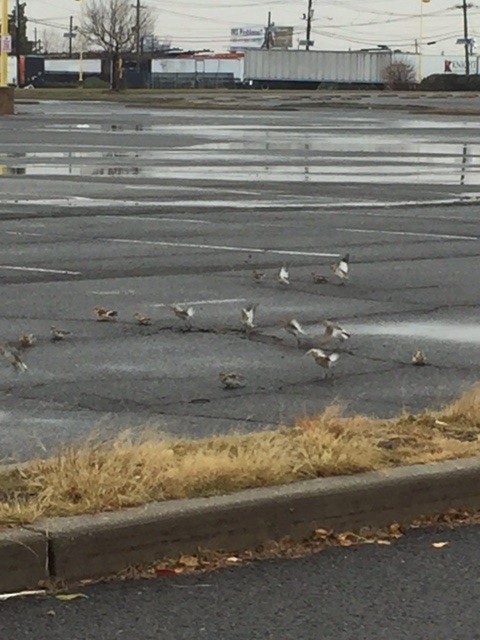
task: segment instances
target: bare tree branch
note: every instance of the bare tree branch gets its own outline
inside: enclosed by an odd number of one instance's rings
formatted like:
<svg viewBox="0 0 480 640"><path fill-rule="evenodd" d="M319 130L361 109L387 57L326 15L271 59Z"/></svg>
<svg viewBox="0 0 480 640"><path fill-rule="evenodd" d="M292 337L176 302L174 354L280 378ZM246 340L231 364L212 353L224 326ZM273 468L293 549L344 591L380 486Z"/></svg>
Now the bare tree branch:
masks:
<svg viewBox="0 0 480 640"><path fill-rule="evenodd" d="M136 43L137 27L137 14L131 0L86 0L85 5L83 23L80 32L93 47L97 47L106 53L111 62L111 85L113 89L118 89L120 85L122 58L124 54L134 51ZM154 27L154 19L151 9L142 6L140 13L140 40Z"/></svg>

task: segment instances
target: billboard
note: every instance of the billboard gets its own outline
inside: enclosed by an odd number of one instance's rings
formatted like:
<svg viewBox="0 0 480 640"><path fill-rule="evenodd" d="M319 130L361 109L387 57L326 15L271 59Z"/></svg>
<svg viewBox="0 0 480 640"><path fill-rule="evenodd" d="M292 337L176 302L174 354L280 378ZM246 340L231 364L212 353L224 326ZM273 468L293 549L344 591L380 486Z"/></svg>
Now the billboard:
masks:
<svg viewBox="0 0 480 640"><path fill-rule="evenodd" d="M244 51L250 49L257 49L266 48L267 27L263 25L241 25L231 28L230 34L230 51ZM287 49L293 47L293 27L277 26L273 23L270 27L270 48L276 48Z"/></svg>
<svg viewBox="0 0 480 640"><path fill-rule="evenodd" d="M274 37L273 48L280 49L287 49L292 48L293 44L293 27L281 26L274 26Z"/></svg>
<svg viewBox="0 0 480 640"><path fill-rule="evenodd" d="M265 27L262 25L242 25L231 28L230 33L230 51L243 51L246 49L260 49L264 43L265 39Z"/></svg>

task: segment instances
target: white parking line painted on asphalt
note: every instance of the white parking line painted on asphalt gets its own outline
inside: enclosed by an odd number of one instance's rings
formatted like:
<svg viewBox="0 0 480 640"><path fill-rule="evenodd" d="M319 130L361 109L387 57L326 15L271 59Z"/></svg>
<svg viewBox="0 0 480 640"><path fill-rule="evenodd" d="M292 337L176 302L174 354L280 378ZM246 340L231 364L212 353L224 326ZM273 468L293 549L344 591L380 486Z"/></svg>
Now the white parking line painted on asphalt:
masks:
<svg viewBox="0 0 480 640"><path fill-rule="evenodd" d="M104 296L109 295L135 295L135 290L122 290L124 291L119 290L103 291L97 291L96 290L92 291L93 296L94 295L100 295Z"/></svg>
<svg viewBox="0 0 480 640"><path fill-rule="evenodd" d="M415 232L399 231L377 230L370 229L340 228L336 228L337 231L357 233L368 234L398 235L406 236L419 237L442 239L463 240L471 240L475 241L479 238L476 236L465 236L445 234L439 234Z"/></svg>
<svg viewBox="0 0 480 640"><path fill-rule="evenodd" d="M182 248L205 249L213 251L225 251L249 253L307 256L318 257L337 257L341 254L335 253L329 253L270 249L265 249L219 245L212 245L189 243L185 243L158 241L110 238L109 238L104 238L103 241L127 244L135 244L161 246L177 248Z"/></svg>
<svg viewBox="0 0 480 640"><path fill-rule="evenodd" d="M5 231L3 232L7 235L23 236L27 236L31 237L32 236L37 237L41 237L45 234L37 233L22 232L10 231Z"/></svg>
<svg viewBox="0 0 480 640"><path fill-rule="evenodd" d="M320 203L314 206L317 208L327 208L331 209L348 208L354 208L358 209L367 208L400 208L410 206L439 206L459 204L475 204L480 202L480 193L472 193L470 194L460 194L456 197L451 198L395 201L348 201L332 203Z"/></svg>
<svg viewBox="0 0 480 640"><path fill-rule="evenodd" d="M239 200L238 202L228 200L222 201L199 200L185 201L153 201L110 199L85 198L77 197L34 199L0 199L0 204L23 206L40 206L63 207L67 206L72 208L81 207L89 208L92 207L116 207L120 208L131 207L153 208L166 207L203 207L206 209L220 208L274 210L290 208L299 209L305 206L297 203L275 203L251 202Z"/></svg>
<svg viewBox="0 0 480 640"><path fill-rule="evenodd" d="M87 198L79 196L60 198L32 199L26 198L0 198L0 204L24 206L34 206L105 207L133 207L154 208L180 206L185 208L190 207L204 207L208 210L223 207L227 209L258 209L264 211L274 210L275 212L287 209L298 209L310 213L317 212L327 214L335 212L339 209L381 209L423 206L440 206L460 204L475 204L480 202L480 194L473 193L467 195L461 194L457 197L450 198L396 201L354 201L318 202L313 199L302 198L302 201L288 202L243 201L221 200L161 201L157 200L151 201L115 199ZM206 190L201 188L191 188L190 190L201 192ZM158 189L171 189L159 185ZM237 192L244 195L249 192Z"/></svg>
<svg viewBox="0 0 480 640"><path fill-rule="evenodd" d="M137 216L134 214L131 216L115 216L115 219L122 219L134 221L139 220L162 222L166 221L167 222L181 223L183 222L188 223L203 224L208 225L213 224L209 221L194 219L170 218L164 217L158 216L160 217ZM111 216L101 216L106 217L111 219Z"/></svg>
<svg viewBox="0 0 480 640"><path fill-rule="evenodd" d="M65 270L60 270L40 268L30 267L25 267L6 265L0 265L0 269L9 270L45 273L59 274L70 275L81 275L81 272Z"/></svg>
<svg viewBox="0 0 480 640"><path fill-rule="evenodd" d="M235 299L223 299L201 300L177 302L174 304L185 305L218 304L238 303L241 302L246 302L247 298L237 298ZM168 307L173 303L163 303L159 304L149 305L156 308Z"/></svg>

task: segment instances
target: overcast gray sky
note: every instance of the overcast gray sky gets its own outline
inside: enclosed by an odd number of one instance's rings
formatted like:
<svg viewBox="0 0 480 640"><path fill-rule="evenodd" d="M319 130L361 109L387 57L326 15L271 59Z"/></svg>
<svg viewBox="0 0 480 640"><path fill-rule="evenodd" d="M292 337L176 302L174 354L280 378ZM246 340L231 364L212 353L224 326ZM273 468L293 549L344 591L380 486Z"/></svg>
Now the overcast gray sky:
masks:
<svg viewBox="0 0 480 640"><path fill-rule="evenodd" d="M315 49L335 49L339 50L386 44L408 50L414 50L414 41L422 36L424 42L436 40L438 44L424 47L424 53L438 53L444 51L449 54L462 54L461 46L455 44L456 38L462 36L462 12L454 7L460 0L432 0L427 4L417 0L405 0L398 2L391 0L313 0L314 11L313 36ZM307 7L307 0L279 0L268 2L253 0L142 0L142 4L152 7L157 17L156 34L172 40L172 45L187 48L208 48L218 51L228 50L230 28L237 25L249 25L265 24L269 9L275 24L295 27L295 47L298 39L304 37L305 23L301 18ZM40 33L46 24L56 29L60 35L68 28L68 19L71 14L78 16L80 3L74 0L26 0L28 17L32 19L30 29L36 26ZM471 35L478 36L480 20L480 8L473 7L470 11ZM419 18L423 6L423 20Z"/></svg>

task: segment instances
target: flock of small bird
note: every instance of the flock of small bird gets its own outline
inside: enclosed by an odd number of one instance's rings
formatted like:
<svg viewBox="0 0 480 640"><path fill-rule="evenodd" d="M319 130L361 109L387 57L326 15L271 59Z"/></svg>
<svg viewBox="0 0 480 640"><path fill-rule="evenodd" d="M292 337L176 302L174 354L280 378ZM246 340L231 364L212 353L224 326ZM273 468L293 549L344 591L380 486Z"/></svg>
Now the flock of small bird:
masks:
<svg viewBox="0 0 480 640"><path fill-rule="evenodd" d="M346 341L351 335L339 325L329 320L325 320L321 323L325 331L320 335L316 335L314 339L316 346L305 351L305 355L311 355L316 364L325 369L325 378L341 356L336 352L328 353L319 347L326 347L334 340ZM15 342L9 342L0 346L0 355L18 372L28 371L28 367L23 360L22 353L36 343L35 335L26 332ZM295 338L299 349L311 345L313 336L307 332L295 317L282 323L283 329ZM192 319L195 313L194 307L174 304L168 307L183 324L185 330L192 330ZM251 304L241 309L241 323L246 335L255 330L255 315L259 304ZM234 372L221 372L218 379L225 389L235 389L245 386L245 380L243 376ZM329 266L334 274L343 285L349 278L349 253ZM96 306L94 310L96 322L117 322L118 311ZM288 266L283 265L276 274L277 281L283 287L290 286L290 274ZM51 326L51 342L59 342L71 336L71 332ZM132 317L139 326L152 326L152 318L136 311ZM419 350L412 357L412 365L421 366L428 364L423 352ZM255 269L252 274L253 280L257 283L263 282L268 274ZM328 277L314 272L311 274L314 284L328 283Z"/></svg>

